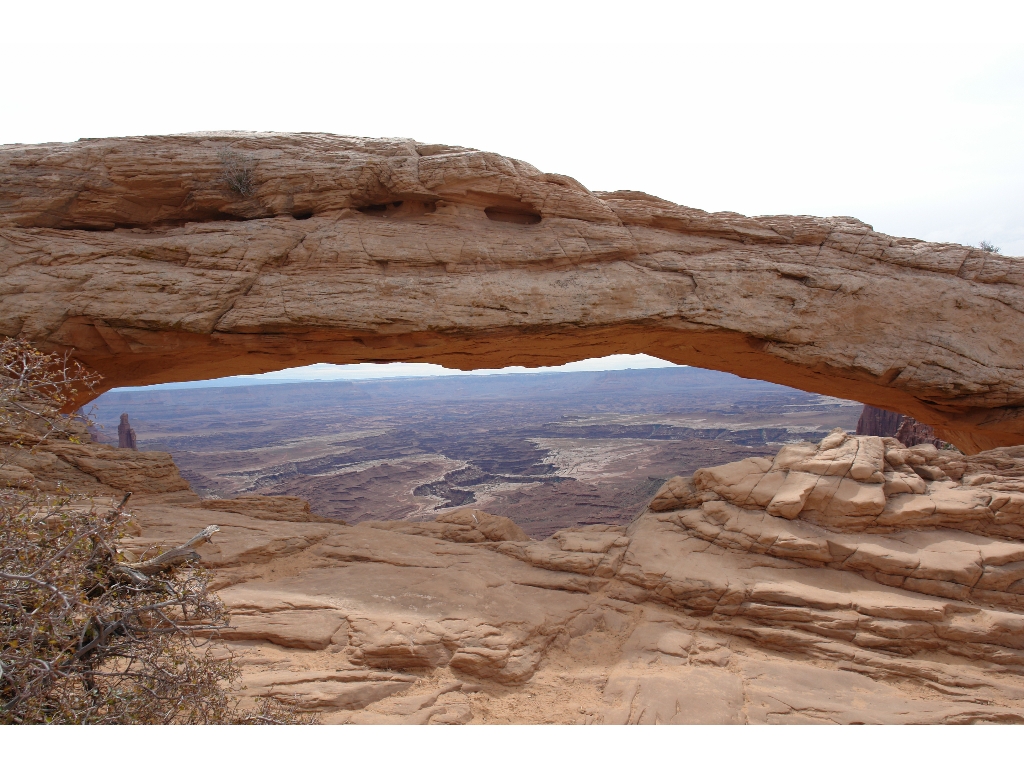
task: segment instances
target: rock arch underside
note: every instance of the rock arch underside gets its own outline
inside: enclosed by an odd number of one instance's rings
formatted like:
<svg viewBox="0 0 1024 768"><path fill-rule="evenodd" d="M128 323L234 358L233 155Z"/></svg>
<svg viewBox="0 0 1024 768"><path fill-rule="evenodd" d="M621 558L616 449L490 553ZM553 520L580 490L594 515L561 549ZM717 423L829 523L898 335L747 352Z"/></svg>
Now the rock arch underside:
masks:
<svg viewBox="0 0 1024 768"><path fill-rule="evenodd" d="M1024 443L1024 262L966 247L887 236L854 219L710 214L636 192L591 193L578 182L493 153L401 140L352 139L318 134L200 134L7 147L0 149L0 244L3 265L0 334L23 336L50 349L65 349L103 375L106 388L257 372L316 362L430 361L456 368L550 365L609 353L641 353L850 399L912 416L967 452Z"/></svg>
<svg viewBox="0 0 1024 768"><path fill-rule="evenodd" d="M325 722L692 722L1024 722L1024 270L1020 261L971 249L881 235L856 219L708 214L636 192L592 193L574 181L498 155L455 147L329 136L226 133L0 147L0 333L70 354L104 376L104 388L251 373L314 362L427 361L458 368L553 364L606 354L638 352L859 401L917 418L962 451L834 430L823 439L669 479L629 525L581 525L535 541L511 520L467 505L434 517L347 525L316 514L300 497L198 498L166 453L47 438L29 453L0 429L0 485L73 490L93 499L132 491L133 526L124 557L184 541L211 524L220 530L196 546L233 618L214 648L241 658L244 695L268 696L323 714Z"/></svg>

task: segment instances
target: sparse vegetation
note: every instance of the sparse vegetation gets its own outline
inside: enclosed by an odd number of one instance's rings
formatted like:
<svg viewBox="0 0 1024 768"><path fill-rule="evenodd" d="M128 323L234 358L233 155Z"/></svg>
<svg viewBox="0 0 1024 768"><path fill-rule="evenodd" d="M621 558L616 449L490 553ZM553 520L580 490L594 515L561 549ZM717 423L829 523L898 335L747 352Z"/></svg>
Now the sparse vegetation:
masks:
<svg viewBox="0 0 1024 768"><path fill-rule="evenodd" d="M1001 249L990 242L984 240L980 242L978 247L982 250L989 253L999 254Z"/></svg>
<svg viewBox="0 0 1024 768"><path fill-rule="evenodd" d="M209 589L209 578L192 546L216 533L216 526L209 527L182 546L165 551L133 553L125 541L131 522L127 493L120 503L103 505L67 492L45 495L39 488L0 488L0 723L244 723L313 722L272 702L263 700L256 709L241 709L230 689L239 674L230 657L214 654L210 641L228 620L223 604ZM77 417L60 413L81 387L93 388L98 378L64 356L45 354L18 340L0 341L0 430L5 458L38 445L43 439L78 439Z"/></svg>
<svg viewBox="0 0 1024 768"><path fill-rule="evenodd" d="M254 174L256 163L255 158L251 155L243 154L229 150L222 150L219 155L223 168L223 179L232 190L244 198L249 198L254 194L256 186Z"/></svg>
<svg viewBox="0 0 1024 768"><path fill-rule="evenodd" d="M55 436L75 439L85 425L83 418L62 413L81 391L93 391L100 378L66 355L45 354L23 341L6 338L0 341L0 440L15 447L25 447Z"/></svg>

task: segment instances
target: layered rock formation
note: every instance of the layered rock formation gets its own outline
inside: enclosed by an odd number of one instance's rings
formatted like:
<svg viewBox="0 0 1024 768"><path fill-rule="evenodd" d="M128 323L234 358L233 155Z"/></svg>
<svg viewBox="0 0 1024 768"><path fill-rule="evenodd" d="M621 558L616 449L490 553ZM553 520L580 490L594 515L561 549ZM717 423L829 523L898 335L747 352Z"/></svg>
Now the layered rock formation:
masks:
<svg viewBox="0 0 1024 768"><path fill-rule="evenodd" d="M99 497L120 496L125 491L152 493L190 492L188 483L182 479L169 453L161 452L130 452L96 443L80 444L61 439L49 439L37 443L30 452L0 444L0 474L0 485L17 478L12 484L24 488L37 487L44 491L58 491L62 488L81 494Z"/></svg>
<svg viewBox="0 0 1024 768"><path fill-rule="evenodd" d="M235 640L261 643L241 650L252 665L251 690L324 711L331 721L374 722L813 722L958 722L1022 720L1024 640L1024 453L1017 449L972 457L837 432L818 445L789 445L772 459L748 460L672 480L630 527L592 526L560 532L546 541L530 541L506 521L463 509L428 523L363 524L329 535L296 556L289 570L268 584L252 570L224 569L225 599L241 613ZM302 669L270 671L284 659L306 659ZM306 648L299 656L273 648Z"/></svg>
<svg viewBox="0 0 1024 768"><path fill-rule="evenodd" d="M970 458L926 446L908 449L892 440L835 433L820 444L789 445L772 458L746 460L671 480L641 516L629 527L593 526L563 531L544 541L530 541L506 521L466 509L427 523L360 524L328 535L295 556L277 577L253 568L224 567L224 597L240 616L234 647L251 663L250 691L323 711L331 722L1021 722L1024 709L1024 450L994 451ZM281 670L283 660L303 663Z"/></svg>
<svg viewBox="0 0 1024 768"><path fill-rule="evenodd" d="M836 431L819 444L788 444L773 457L744 460L671 479L633 524L583 526L535 542L507 519L465 508L428 521L343 524L311 515L302 499L257 497L202 501L186 489L166 455L52 441L37 455L34 482L74 485L95 495L133 490L134 535L123 544L139 554L215 523L222 530L198 549L232 615L231 626L214 644L215 654L235 656L242 668L242 695L272 697L322 714L326 722L387 723L550 722L609 723L929 723L1024 722L1024 449L993 450L973 456ZM28 452L9 450L23 464Z"/></svg>
<svg viewBox="0 0 1024 768"><path fill-rule="evenodd" d="M823 634L900 652L941 647L954 654L974 656L973 645L966 652L960 644L973 640L1000 645L991 635L984 641L958 628L960 624L1006 627L1008 646L998 653L1015 657L1017 625L1023 618L1004 611L1024 611L1024 448L987 452L970 458L929 445L906 448L892 438L854 437L838 432L817 445L801 444L784 447L774 459L751 459L695 473L692 479L674 478L651 504L652 515L726 551L790 560L813 569L813 575L800 576L783 591L793 594L813 585L813 598L779 602L805 607L800 621L816 622L815 611L857 606L845 599L828 600L820 590L837 591L843 582L834 572L849 572L886 586L974 605L943 603L942 614L953 627L891 629L881 619L922 620L923 615L900 614L898 592L887 591L889 605L869 623L878 631L867 629L855 621L836 634L842 621ZM712 610L719 610L722 598L740 588L735 580L720 590ZM708 595L700 595L693 608L705 607ZM727 614L744 614L744 609L723 608ZM858 631L874 632L859 638Z"/></svg>
<svg viewBox="0 0 1024 768"><path fill-rule="evenodd" d="M709 214L635 192L592 193L574 181L492 153L402 140L363 140L331 136L225 133L5 147L0 151L0 332L68 351L104 375L107 387L263 371L314 362L429 361L459 368L554 364L597 355L639 352L869 403L915 417L967 452L1024 442L1024 263L959 245L939 245L884 235L853 219Z"/></svg>

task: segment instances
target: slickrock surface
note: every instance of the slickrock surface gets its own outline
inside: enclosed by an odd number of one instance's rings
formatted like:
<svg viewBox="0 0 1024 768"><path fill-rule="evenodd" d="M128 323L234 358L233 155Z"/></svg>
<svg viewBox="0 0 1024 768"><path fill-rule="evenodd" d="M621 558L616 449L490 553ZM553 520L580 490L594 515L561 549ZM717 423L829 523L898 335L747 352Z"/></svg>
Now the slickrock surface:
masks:
<svg viewBox="0 0 1024 768"><path fill-rule="evenodd" d="M596 525L564 530L537 542L506 518L463 508L430 521L345 524L310 516L302 499L257 497L203 501L174 482L174 465L158 474L159 455L84 444L68 450L46 445L51 479L63 471L67 482L94 471L92 489L134 490L135 535L124 543L136 553L190 536L211 523L222 531L198 549L232 615L232 626L215 644L215 654L233 654L243 667L243 694L269 696L318 712L330 723L935 723L1024 722L1024 447L968 455L836 431L819 443L787 444L776 456L738 461L669 480L645 512L628 526Z"/></svg>
<svg viewBox="0 0 1024 768"><path fill-rule="evenodd" d="M264 371L315 362L431 361L459 368L554 364L604 354L645 352L671 361L714 368L883 407L913 416L968 453L1024 441L1024 262L963 246L934 244L880 234L856 219L710 214L636 192L592 193L575 181L493 153L403 140L352 139L325 134L221 134L97 140L0 148L0 334L23 336L50 349L66 349L104 375L106 387Z"/></svg>

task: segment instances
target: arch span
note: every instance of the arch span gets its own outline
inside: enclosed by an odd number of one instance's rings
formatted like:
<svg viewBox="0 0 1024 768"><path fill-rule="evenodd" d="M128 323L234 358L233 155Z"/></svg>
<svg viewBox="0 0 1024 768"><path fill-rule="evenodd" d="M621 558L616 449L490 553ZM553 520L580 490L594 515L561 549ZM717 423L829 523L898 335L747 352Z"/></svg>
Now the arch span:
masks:
<svg viewBox="0 0 1024 768"><path fill-rule="evenodd" d="M227 133L95 140L0 149L0 244L3 273L0 301L0 333L29 339L49 349L65 349L103 375L105 388L259 372L316 362L426 361L457 368L552 365L605 354L639 352L875 405L913 416L968 452L1024 442L1024 262L974 249L888 236L855 219L711 214L636 192L592 193L575 181L493 153L400 140L357 139L318 134Z"/></svg>

